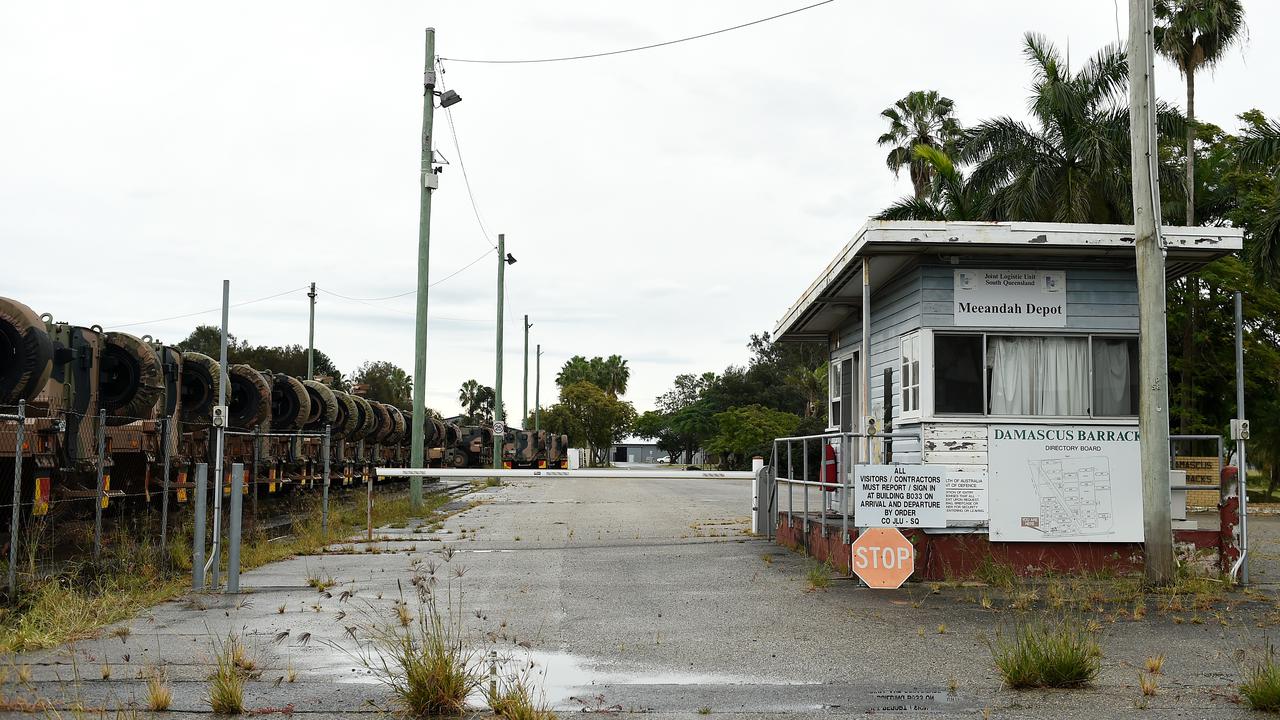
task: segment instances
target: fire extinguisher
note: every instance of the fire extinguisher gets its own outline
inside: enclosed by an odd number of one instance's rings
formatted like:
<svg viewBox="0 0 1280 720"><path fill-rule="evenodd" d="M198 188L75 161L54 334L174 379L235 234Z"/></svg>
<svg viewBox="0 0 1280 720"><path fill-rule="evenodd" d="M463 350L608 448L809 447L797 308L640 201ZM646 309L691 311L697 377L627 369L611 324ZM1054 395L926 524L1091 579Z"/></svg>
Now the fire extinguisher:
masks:
<svg viewBox="0 0 1280 720"><path fill-rule="evenodd" d="M837 454L833 444L828 443L824 445L824 454L822 462L822 481L824 484L823 490L829 492L834 492L838 487Z"/></svg>

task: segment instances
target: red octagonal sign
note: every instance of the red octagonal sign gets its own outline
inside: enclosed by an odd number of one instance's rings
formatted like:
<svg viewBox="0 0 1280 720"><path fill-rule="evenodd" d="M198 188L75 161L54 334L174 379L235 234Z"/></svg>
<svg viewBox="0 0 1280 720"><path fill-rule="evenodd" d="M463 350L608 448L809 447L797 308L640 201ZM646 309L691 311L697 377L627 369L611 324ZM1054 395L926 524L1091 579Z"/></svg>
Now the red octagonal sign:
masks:
<svg viewBox="0 0 1280 720"><path fill-rule="evenodd" d="M914 571L914 546L895 528L870 528L859 535L852 546L852 567L856 575L871 588L884 589L895 589L901 586Z"/></svg>

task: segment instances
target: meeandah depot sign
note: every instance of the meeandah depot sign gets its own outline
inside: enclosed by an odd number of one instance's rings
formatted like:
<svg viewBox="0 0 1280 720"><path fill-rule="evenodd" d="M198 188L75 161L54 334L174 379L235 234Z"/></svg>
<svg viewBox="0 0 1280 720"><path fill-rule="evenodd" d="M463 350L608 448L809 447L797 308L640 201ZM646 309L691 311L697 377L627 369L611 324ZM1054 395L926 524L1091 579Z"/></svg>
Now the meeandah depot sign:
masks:
<svg viewBox="0 0 1280 720"><path fill-rule="evenodd" d="M1066 288L1065 271L956 269L954 277L954 316L956 325L999 327L1064 327L1066 323Z"/></svg>

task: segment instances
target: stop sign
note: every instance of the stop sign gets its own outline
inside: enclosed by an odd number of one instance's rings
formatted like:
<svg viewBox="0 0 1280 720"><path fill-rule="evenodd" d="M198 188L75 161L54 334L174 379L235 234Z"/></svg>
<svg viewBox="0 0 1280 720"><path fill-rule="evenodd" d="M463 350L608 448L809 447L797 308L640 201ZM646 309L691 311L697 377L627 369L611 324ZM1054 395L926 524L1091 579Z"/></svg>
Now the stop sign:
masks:
<svg viewBox="0 0 1280 720"><path fill-rule="evenodd" d="M914 546L895 528L870 528L859 535L852 546L852 567L856 575L871 588L884 589L897 589L914 572Z"/></svg>

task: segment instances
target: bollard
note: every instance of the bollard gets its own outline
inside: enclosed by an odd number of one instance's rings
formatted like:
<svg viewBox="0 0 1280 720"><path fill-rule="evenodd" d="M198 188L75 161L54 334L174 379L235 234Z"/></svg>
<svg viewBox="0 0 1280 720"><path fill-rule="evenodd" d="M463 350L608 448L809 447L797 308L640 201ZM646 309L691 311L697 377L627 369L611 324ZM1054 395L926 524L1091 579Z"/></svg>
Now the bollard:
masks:
<svg viewBox="0 0 1280 720"><path fill-rule="evenodd" d="M11 603L16 595L16 567L20 520L21 484L25 427L25 400L19 400L17 410L17 417L12 504L8 577L8 592Z"/></svg>
<svg viewBox="0 0 1280 720"><path fill-rule="evenodd" d="M205 560L204 556L206 503L207 489L207 463L200 463L196 465L193 517L193 543L192 586L193 591L202 590L205 584L204 568Z"/></svg>
<svg viewBox="0 0 1280 720"><path fill-rule="evenodd" d="M244 477L244 463L233 463L231 471L232 484L231 489L229 529L228 568L226 593L239 593L240 556Z"/></svg>
<svg viewBox="0 0 1280 720"><path fill-rule="evenodd" d="M752 484L752 491L753 495L752 502L751 533L754 535L759 533L760 523L760 500L762 493L762 472L764 465L764 461L763 457L757 455L752 457L752 469L754 476Z"/></svg>
<svg viewBox="0 0 1280 720"><path fill-rule="evenodd" d="M330 442L331 430L329 425L326 424L323 447L323 465L322 488L322 535L323 539L327 544L328 536L328 509L329 487L330 459Z"/></svg>
<svg viewBox="0 0 1280 720"><path fill-rule="evenodd" d="M170 418L161 419L163 450L162 511L160 545L160 555L166 567L168 566L167 543L167 526L170 485L170 475L171 453L170 449L171 431Z"/></svg>
<svg viewBox="0 0 1280 720"><path fill-rule="evenodd" d="M102 535L102 509L104 494L105 446L105 433L106 421L105 408L99 411L97 446L97 477L95 511L94 558L95 563L100 559Z"/></svg>

